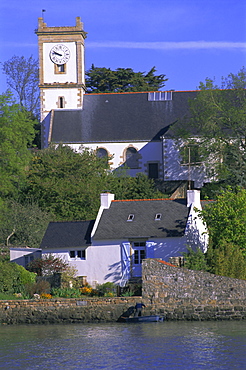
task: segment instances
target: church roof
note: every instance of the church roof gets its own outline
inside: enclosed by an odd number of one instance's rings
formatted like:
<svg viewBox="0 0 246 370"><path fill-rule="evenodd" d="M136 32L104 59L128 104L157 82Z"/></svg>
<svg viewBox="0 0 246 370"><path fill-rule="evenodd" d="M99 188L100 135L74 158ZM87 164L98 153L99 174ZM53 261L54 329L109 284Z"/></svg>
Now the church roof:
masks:
<svg viewBox="0 0 246 370"><path fill-rule="evenodd" d="M140 93L122 93L100 94L84 94L83 109L68 110L64 109L54 110L51 126L51 141L54 143L85 143L139 141L144 141L159 140L162 135L166 134L171 124L188 114L188 101L196 96L197 91L172 92L172 100L156 101L148 101L148 92Z"/></svg>
<svg viewBox="0 0 246 370"><path fill-rule="evenodd" d="M66 248L88 246L91 242L91 234L92 228L94 224L94 221L72 221L68 222L50 222L41 243L41 249L49 249Z"/></svg>
<svg viewBox="0 0 246 370"><path fill-rule="evenodd" d="M179 199L175 200L167 199L157 199L155 200L130 200L112 201L109 209L104 210L93 238L96 240L115 239L144 238L155 238L180 237L184 235L189 212L189 207L187 207L185 199Z"/></svg>

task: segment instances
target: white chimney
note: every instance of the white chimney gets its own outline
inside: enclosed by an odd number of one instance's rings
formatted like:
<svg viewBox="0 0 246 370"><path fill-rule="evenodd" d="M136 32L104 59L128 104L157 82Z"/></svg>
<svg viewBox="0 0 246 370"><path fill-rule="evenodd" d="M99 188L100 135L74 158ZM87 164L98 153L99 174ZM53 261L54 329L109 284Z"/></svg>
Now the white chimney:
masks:
<svg viewBox="0 0 246 370"><path fill-rule="evenodd" d="M114 198L115 195L110 193L101 193L100 196L101 203L101 207L105 208L103 209L107 209L109 208L111 203Z"/></svg>
<svg viewBox="0 0 246 370"><path fill-rule="evenodd" d="M187 190L187 207L190 207L192 205L197 208L201 208L200 197L200 190Z"/></svg>

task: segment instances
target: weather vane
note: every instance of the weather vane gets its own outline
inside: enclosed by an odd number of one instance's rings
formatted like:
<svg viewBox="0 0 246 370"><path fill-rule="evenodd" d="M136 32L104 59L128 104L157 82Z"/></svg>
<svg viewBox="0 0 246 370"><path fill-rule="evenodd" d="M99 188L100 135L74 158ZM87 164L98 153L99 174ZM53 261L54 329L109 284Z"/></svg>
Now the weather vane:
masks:
<svg viewBox="0 0 246 370"><path fill-rule="evenodd" d="M44 9L42 9L42 16L44 22L44 13L47 11Z"/></svg>

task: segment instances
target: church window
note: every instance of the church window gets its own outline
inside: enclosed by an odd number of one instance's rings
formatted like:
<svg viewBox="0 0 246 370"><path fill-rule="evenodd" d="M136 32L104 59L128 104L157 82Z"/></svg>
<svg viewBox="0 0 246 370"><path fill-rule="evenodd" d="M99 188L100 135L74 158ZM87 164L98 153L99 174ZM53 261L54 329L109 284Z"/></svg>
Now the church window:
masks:
<svg viewBox="0 0 246 370"><path fill-rule="evenodd" d="M148 163L148 177L151 179L158 179L159 177L159 164L157 163Z"/></svg>
<svg viewBox="0 0 246 370"><path fill-rule="evenodd" d="M64 97L60 96L59 98L58 96L58 108L65 108L65 101Z"/></svg>
<svg viewBox="0 0 246 370"><path fill-rule="evenodd" d="M129 167L131 169L137 169L139 167L138 158L138 151L133 147L128 147L125 154L126 160L126 162L125 160L127 167Z"/></svg>
<svg viewBox="0 0 246 370"><path fill-rule="evenodd" d="M61 65L57 64L54 64L54 73L57 74L66 74L66 64L59 64Z"/></svg>
<svg viewBox="0 0 246 370"><path fill-rule="evenodd" d="M201 163L201 158L199 149L199 145L195 144L191 144L193 145L185 146L182 148L181 149L181 158L182 156L181 164L184 165L188 165L193 166L202 164Z"/></svg>
<svg viewBox="0 0 246 370"><path fill-rule="evenodd" d="M96 151L96 156L99 158L103 159L105 162L106 164L108 161L108 156L109 158L108 151L106 149L102 148L97 148Z"/></svg>

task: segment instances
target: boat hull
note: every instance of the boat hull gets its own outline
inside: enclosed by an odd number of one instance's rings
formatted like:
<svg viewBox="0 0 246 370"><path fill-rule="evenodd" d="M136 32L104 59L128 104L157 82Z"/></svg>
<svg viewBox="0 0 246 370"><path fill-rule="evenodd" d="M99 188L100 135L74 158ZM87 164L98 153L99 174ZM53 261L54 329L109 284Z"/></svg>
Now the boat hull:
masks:
<svg viewBox="0 0 246 370"><path fill-rule="evenodd" d="M132 323L145 322L159 322L163 321L163 317L162 317L158 315L153 315L151 316L147 316L129 317L123 318L124 320L124 322Z"/></svg>

